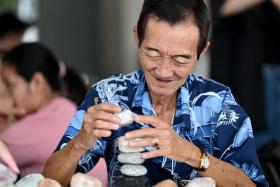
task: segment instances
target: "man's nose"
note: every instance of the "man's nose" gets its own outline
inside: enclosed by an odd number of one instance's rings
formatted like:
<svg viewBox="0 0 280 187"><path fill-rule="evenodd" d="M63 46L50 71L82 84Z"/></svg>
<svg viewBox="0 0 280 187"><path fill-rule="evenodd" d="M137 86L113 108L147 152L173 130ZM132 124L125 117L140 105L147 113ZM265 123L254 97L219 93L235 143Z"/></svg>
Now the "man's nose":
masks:
<svg viewBox="0 0 280 187"><path fill-rule="evenodd" d="M173 71L173 67L171 61L172 60L168 57L163 57L160 61L160 62L157 67L156 70L156 72L159 76L164 77L168 77L172 75Z"/></svg>

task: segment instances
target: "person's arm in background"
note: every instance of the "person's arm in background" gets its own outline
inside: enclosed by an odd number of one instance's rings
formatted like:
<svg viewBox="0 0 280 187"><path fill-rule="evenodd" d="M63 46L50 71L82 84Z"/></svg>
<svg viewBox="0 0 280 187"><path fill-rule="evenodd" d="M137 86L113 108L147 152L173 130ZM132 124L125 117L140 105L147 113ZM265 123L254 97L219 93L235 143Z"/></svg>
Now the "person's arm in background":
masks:
<svg viewBox="0 0 280 187"><path fill-rule="evenodd" d="M266 1L267 0L226 0L221 7L219 11L219 15L222 17L224 17L233 16L241 13L262 3ZM274 1L280 1L278 0L272 0ZM277 3L280 4L279 2Z"/></svg>
<svg viewBox="0 0 280 187"><path fill-rule="evenodd" d="M13 172L18 173L19 173L19 169L15 161L10 152L4 143L0 140L0 158L4 164L6 164L10 170L11 169Z"/></svg>
<svg viewBox="0 0 280 187"><path fill-rule="evenodd" d="M271 0L271 1L278 10L280 14L280 0Z"/></svg>

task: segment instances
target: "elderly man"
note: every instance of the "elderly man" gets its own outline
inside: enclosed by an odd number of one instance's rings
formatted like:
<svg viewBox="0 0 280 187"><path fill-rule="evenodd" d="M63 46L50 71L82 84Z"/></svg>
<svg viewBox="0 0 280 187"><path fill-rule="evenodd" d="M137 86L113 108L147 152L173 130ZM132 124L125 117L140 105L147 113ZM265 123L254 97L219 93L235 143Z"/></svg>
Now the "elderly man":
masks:
<svg viewBox="0 0 280 187"><path fill-rule="evenodd" d="M202 176L212 177L216 182L218 186L246 186L267 185L255 151L250 119L234 99L229 88L210 80L204 79L191 74L192 69L199 58L204 54L208 47L209 16L205 5L202 0L145 0L137 25L134 30L135 41L139 49L139 57L142 69L129 74L116 76L100 81L91 88L65 133L55 152L48 161L42 173L47 177L57 179L64 187L68 184L71 177L75 172L88 172L96 163L100 157L105 157L108 166L110 186L115 186L116 179L121 175L120 171L121 163L116 159L120 152L115 142L117 138L124 135L130 147L147 147L141 157L146 160L143 164L147 169L147 176L153 185L165 179L171 179L179 183L182 180ZM120 120L115 114L125 109L129 109L136 114L133 123L125 127L120 127ZM146 149L152 145L155 149Z"/></svg>

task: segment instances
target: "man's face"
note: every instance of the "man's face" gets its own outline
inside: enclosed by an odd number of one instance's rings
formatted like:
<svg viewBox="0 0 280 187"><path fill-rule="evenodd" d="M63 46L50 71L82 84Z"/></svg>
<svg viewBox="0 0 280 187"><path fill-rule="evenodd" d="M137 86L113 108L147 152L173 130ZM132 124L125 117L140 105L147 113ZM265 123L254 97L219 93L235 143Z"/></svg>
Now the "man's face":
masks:
<svg viewBox="0 0 280 187"><path fill-rule="evenodd" d="M153 17L149 17L145 33L145 36L139 49L139 53L138 53L141 65L144 72L147 83L150 93L156 96L171 96L177 93L178 89L182 86L192 70L197 59L197 47L199 39L199 31L197 26L193 22L189 21L174 25L170 25L166 22L160 21Z"/></svg>

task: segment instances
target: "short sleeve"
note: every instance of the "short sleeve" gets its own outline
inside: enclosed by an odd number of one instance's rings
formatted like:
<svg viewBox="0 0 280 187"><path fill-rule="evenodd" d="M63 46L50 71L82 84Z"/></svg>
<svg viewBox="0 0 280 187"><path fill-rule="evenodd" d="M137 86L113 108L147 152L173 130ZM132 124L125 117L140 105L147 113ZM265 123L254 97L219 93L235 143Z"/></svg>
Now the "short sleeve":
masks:
<svg viewBox="0 0 280 187"><path fill-rule="evenodd" d="M264 186L268 186L255 149L253 133L251 122L249 117L242 108L234 99L230 91L226 95L224 99L221 112L219 113L215 135L213 141L213 155L218 158L233 165L242 170L255 182Z"/></svg>

